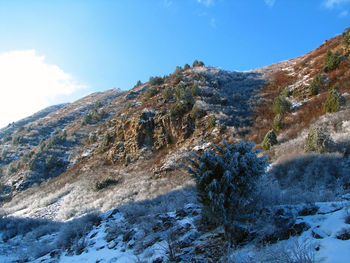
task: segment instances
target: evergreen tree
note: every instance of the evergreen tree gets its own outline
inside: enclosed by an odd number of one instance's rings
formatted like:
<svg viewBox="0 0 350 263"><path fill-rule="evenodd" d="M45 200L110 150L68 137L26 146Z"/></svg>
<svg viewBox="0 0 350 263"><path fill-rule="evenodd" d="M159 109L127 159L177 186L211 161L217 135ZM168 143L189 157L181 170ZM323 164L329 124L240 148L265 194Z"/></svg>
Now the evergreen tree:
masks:
<svg viewBox="0 0 350 263"><path fill-rule="evenodd" d="M216 147L216 152L208 148L201 157L192 152L193 159L187 158L192 167L186 166L191 175L195 177L198 194L198 199L203 206L202 213L202 220L209 225L224 225L226 230L235 221L243 220L246 214L245 210L252 202L256 190L257 180L265 171L267 164L264 157L258 157L256 152L253 151L254 143L244 142L229 145L223 140L224 148Z"/></svg>

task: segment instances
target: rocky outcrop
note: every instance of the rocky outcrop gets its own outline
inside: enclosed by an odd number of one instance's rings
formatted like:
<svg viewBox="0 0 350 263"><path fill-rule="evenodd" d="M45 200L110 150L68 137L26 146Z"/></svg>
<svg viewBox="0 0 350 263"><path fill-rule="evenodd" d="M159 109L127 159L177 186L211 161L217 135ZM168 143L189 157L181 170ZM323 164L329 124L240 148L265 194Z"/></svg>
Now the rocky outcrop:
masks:
<svg viewBox="0 0 350 263"><path fill-rule="evenodd" d="M186 115L182 118L177 119L173 118L166 112L157 112L153 110L148 110L146 109L134 117L124 116L117 121L115 128L115 139L112 146L107 155L109 160L113 163L128 162L139 159L141 156L145 157L149 153L160 150L174 143L182 143L192 135L196 126L195 120L190 115Z"/></svg>

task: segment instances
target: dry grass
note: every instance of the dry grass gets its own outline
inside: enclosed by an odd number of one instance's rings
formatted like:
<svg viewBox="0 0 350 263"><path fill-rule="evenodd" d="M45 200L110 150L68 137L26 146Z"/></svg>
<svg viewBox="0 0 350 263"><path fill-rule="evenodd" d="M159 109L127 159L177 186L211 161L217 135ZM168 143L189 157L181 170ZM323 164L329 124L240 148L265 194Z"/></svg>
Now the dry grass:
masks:
<svg viewBox="0 0 350 263"><path fill-rule="evenodd" d="M267 85L260 90L260 99L254 110L255 121L251 132L245 139L251 140L258 144L261 143L265 135L272 127L273 119L275 115L272 111L272 104L273 100L278 94L278 87L282 88L289 86L294 87L292 97L298 101L309 99L293 113L286 114L283 119L285 125L281 132L284 140L296 138L301 130L307 128L325 114L324 109L324 105L329 88L338 83L340 87L339 90L342 93L350 93L350 63L349 54L343 54L341 63L339 64L338 68L328 73L327 83L320 91L320 95L313 97L309 97L307 86L299 83L309 82L318 74L323 73L323 68L325 65L325 57L328 49L342 51L341 36L338 36L326 42L316 49L301 57L295 59L279 66L279 64L271 66L273 72L266 70L269 81ZM292 71L283 69L283 67L292 68Z"/></svg>

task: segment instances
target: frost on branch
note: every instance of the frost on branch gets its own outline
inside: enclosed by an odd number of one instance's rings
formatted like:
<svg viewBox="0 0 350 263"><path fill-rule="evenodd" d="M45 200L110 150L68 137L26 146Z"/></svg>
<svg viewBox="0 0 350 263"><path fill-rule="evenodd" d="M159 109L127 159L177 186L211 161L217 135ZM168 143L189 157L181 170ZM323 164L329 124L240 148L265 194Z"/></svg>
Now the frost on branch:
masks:
<svg viewBox="0 0 350 263"><path fill-rule="evenodd" d="M244 220L248 207L251 206L253 198L256 192L257 181L262 174L264 174L267 163L264 157L258 157L256 152L253 151L254 143L244 142L229 145L223 140L224 148L216 147L216 151L208 149L200 156L194 153L190 153L193 158L187 158L191 166L186 166L188 170L195 178L198 192L198 200L203 204L202 216L204 222L210 225L224 225L226 229L232 222Z"/></svg>

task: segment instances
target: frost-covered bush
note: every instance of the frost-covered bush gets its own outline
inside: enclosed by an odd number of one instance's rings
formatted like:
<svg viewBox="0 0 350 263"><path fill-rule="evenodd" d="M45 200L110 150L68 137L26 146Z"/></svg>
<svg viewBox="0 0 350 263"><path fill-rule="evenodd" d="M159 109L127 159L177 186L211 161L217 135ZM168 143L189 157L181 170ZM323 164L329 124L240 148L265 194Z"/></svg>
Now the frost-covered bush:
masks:
<svg viewBox="0 0 350 263"><path fill-rule="evenodd" d="M244 142L229 145L223 140L225 148L221 148L216 145L217 153L208 148L201 157L192 152L193 159L187 158L192 167L187 166L188 171L195 177L198 194L198 199L203 206L202 211L203 222L209 225L221 225L228 226L232 225L234 221L238 221L247 215L247 211L243 211L251 204L256 191L257 182L260 176L264 174L267 163L264 157L258 157L256 152L253 151L254 143Z"/></svg>
<svg viewBox="0 0 350 263"><path fill-rule="evenodd" d="M264 138L264 139L262 143L262 148L265 150L269 150L272 146L277 144L278 143L276 134L274 130L269 130L271 131L268 131Z"/></svg>
<svg viewBox="0 0 350 263"><path fill-rule="evenodd" d="M331 138L326 129L318 126L316 126L311 128L309 132L305 141L305 145L304 148L305 152L315 152L322 153L331 151L332 147L333 147L334 143Z"/></svg>
<svg viewBox="0 0 350 263"><path fill-rule="evenodd" d="M290 112L292 104L283 96L278 96L280 97L275 98L273 102L273 112L276 114L284 114Z"/></svg>
<svg viewBox="0 0 350 263"><path fill-rule="evenodd" d="M56 246L64 250L68 250L77 254L81 253L85 247L85 237L89 231L93 228L94 225L98 225L102 219L96 214L89 214L89 215L69 221L62 226L59 233L56 238Z"/></svg>
<svg viewBox="0 0 350 263"><path fill-rule="evenodd" d="M339 93L336 89L336 87L335 87L330 91L329 91L325 104L324 108L326 113L329 112L338 112L340 109L340 107L346 104L346 100L344 96Z"/></svg>
<svg viewBox="0 0 350 263"><path fill-rule="evenodd" d="M269 172L269 175L276 179L281 187L285 194L291 193L291 198L293 199L304 194L305 199L313 196L314 201L326 201L330 199L334 199L337 195L341 196L342 192L350 187L350 168L349 163L344 158L342 154L333 153L331 154L319 154L313 153L290 158L274 165ZM283 198L287 199L287 195Z"/></svg>

